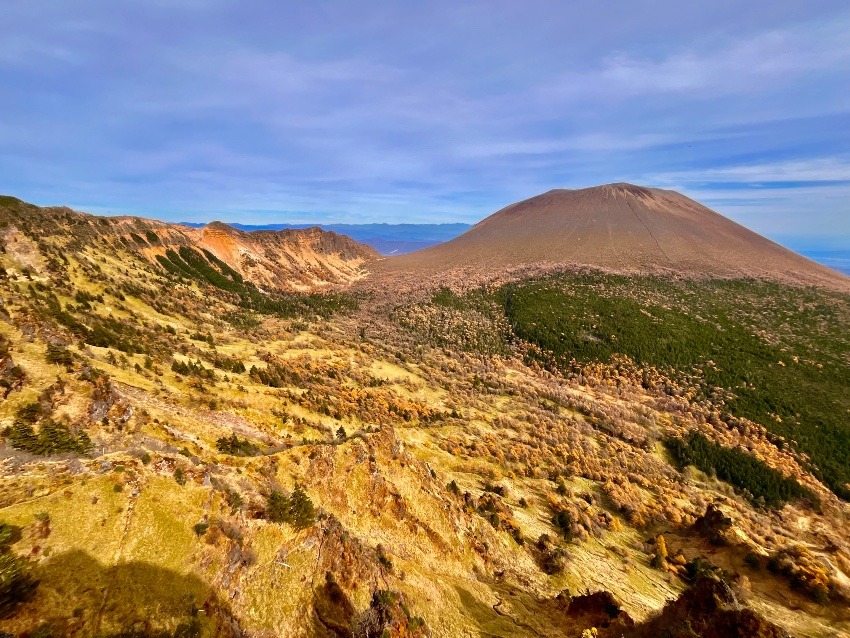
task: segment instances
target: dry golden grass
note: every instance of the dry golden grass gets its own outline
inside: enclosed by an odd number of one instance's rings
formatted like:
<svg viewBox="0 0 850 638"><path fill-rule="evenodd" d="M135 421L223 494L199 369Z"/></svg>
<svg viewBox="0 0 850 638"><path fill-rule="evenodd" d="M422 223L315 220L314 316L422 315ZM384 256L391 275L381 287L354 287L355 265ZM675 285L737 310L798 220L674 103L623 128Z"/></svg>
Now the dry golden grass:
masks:
<svg viewBox="0 0 850 638"><path fill-rule="evenodd" d="M206 606L205 633L225 636L223 621L233 616L249 636L306 635L317 590L331 571L358 614L364 613L377 589L402 592L412 616L423 616L434 636L560 635L540 609L561 591L612 591L632 618L643 621L687 586L676 574L652 568L646 540L663 531L672 549L705 547L689 526L715 500L732 519L736 546L711 549L714 562L732 568L748 548L767 555L795 539L807 543L817 564L829 558L838 585L850 560L846 505L831 497L788 452L774 447L755 424L742 433L708 423L697 405L641 388L640 380L609 366L589 367L581 380L561 378L528 366L509 352L485 357L424 344L392 318L394 299L367 300L356 314L312 321L307 330L300 321L261 317L255 327L239 328L221 319L229 305L210 311L208 294L197 285L174 287L168 300L126 294L122 302L105 291L134 280L161 287L165 283L140 257L93 247L70 257L68 287L55 286L62 308L75 304L75 290L105 297L89 312L147 328L142 344L151 355L85 345L37 313L21 277L3 284L4 307L11 307L11 321L0 321L0 333L12 343L11 358L27 373L24 388L0 404L0 427L11 425L20 406L36 400L60 378L67 391L50 399L50 414L86 431L94 442L90 456L36 458L5 446L0 484L0 520L25 530L12 551L31 558L43 585L14 618L0 620L0 631L28 631L47 618L84 636L123 628L141 614L157 619L148 629L173 631L192 605ZM800 478L823 498L823 511L755 510L720 481L697 472L675 471L658 439L694 428L727 445L748 445L755 456ZM802 637L820 635L827 624L847 632L848 615L801 601L777 576L765 573L753 578L753 606ZM274 489L287 493L301 484L319 511L315 525L303 530L265 520L266 499ZM214 380L172 373L171 362L201 361L209 369L215 354L241 360L247 372L214 371ZM544 533L567 554L562 572L547 576L539 565L535 544ZM216 441L234 433L258 447L257 455L238 457L219 452ZM58 337L75 358L71 369L46 363L47 342ZM250 370L278 366L298 376L278 388L266 386ZM569 541L552 522L557 509L574 513L575 533ZM96 395L105 387L110 401L105 420L89 418ZM19 268L29 247L0 256L0 265ZM107 375L100 387L83 373L90 365ZM197 332L212 334L215 347L190 337ZM489 498L496 504L496 518L481 510ZM823 550L831 541L839 548L828 556ZM31 337L14 326L32 325Z"/></svg>

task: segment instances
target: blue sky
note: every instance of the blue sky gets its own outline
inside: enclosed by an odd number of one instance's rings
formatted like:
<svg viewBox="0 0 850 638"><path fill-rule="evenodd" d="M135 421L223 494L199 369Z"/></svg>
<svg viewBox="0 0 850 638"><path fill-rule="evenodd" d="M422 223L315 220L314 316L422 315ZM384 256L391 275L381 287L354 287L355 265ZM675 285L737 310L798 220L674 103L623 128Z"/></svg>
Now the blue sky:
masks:
<svg viewBox="0 0 850 638"><path fill-rule="evenodd" d="M677 189L760 232L799 249L850 247L850 6L844 1L790 1L484 2L268 2L216 0L31 0L3 3L0 64L0 191L40 204L66 204L95 213L129 213L177 221L296 222L473 222L507 204L549 189L621 181Z"/></svg>

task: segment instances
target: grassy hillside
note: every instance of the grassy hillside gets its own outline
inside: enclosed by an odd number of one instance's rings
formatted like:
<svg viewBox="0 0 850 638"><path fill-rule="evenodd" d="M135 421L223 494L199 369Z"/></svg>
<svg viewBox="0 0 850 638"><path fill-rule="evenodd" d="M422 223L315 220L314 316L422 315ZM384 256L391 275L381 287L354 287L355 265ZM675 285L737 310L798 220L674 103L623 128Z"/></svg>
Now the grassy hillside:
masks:
<svg viewBox="0 0 850 638"><path fill-rule="evenodd" d="M797 447L734 415L761 383L800 367L835 388L846 363L846 343L831 331L846 320L846 300L797 289L771 289L760 284L683 283L595 276L564 276L457 294L444 287L414 298L385 289L367 295L270 292L203 250L175 243L153 256L139 246L157 241L139 226L122 242L102 223L87 219L82 234L38 233L34 226L0 225L0 574L0 632L34 636L406 636L581 636L585 629L620 638L705 577L726 581L738 597L715 611L734 624L763 622L741 614L740 600L802 636L823 636L824 627L850 628L847 508L808 472ZM746 389L740 377L722 377L733 363L748 372ZM75 214L63 212L52 221L77 222ZM715 622L712 615L693 619L698 627ZM800 330L801 315L813 328Z"/></svg>

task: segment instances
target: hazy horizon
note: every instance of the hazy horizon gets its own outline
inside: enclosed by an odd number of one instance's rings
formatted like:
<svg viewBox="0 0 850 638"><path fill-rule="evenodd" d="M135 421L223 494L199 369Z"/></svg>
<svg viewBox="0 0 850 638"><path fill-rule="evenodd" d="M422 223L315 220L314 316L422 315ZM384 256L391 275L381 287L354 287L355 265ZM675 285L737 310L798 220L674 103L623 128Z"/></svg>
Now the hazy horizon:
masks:
<svg viewBox="0 0 850 638"><path fill-rule="evenodd" d="M429 247L450 240L471 228L473 224L459 223L415 224L401 223L397 224L377 223L349 224L296 224L283 222L254 225L237 222L223 222L242 230L278 230L288 228L297 229L318 226L324 229L346 234L361 242L371 246L384 255L402 254ZM813 260L850 276L850 248L842 250L821 250L803 245L795 246L793 240L784 246ZM180 222L193 227L202 227L206 222Z"/></svg>

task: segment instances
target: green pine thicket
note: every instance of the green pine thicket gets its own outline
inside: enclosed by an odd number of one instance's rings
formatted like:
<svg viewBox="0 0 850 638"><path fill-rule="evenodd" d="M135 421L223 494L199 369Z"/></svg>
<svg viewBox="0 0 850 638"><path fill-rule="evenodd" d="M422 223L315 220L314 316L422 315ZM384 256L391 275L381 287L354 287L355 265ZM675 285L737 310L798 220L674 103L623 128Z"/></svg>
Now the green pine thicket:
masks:
<svg viewBox="0 0 850 638"><path fill-rule="evenodd" d="M273 522L290 524L297 529L304 529L312 525L316 518L316 511L312 501L300 485L296 485L291 495L287 496L278 490L272 491L268 498L267 505L267 518Z"/></svg>
<svg viewBox="0 0 850 638"><path fill-rule="evenodd" d="M253 283L244 281L240 274L208 251L201 252L186 246L181 246L178 251L168 249L165 256L157 255L156 260L167 272L179 277L211 285L215 288L235 295L239 306L259 313L287 318L319 316L327 319L336 312L354 310L358 305L353 295L342 293L311 293L307 294L262 292Z"/></svg>
<svg viewBox="0 0 850 638"><path fill-rule="evenodd" d="M726 413L758 422L810 457L809 469L842 499L850 499L850 297L826 291L751 280L680 281L646 276L637 277L585 273L562 274L508 284L491 291L477 290L459 296L445 288L433 296L433 305L474 314L486 306L481 299L495 301L509 324L508 340L537 346L524 350L528 359L567 374L580 373L583 365L593 362L610 362L615 355L627 355L640 367L652 367L701 389L701 399L717 400L719 387L729 397L720 406Z"/></svg>
<svg viewBox="0 0 850 638"><path fill-rule="evenodd" d="M784 476L758 459L738 449L726 448L709 440L698 432L693 432L684 438L668 438L664 443L677 465L682 468L692 465L738 488L755 505L777 508L789 501L805 498L814 503L815 497L812 491L802 486L795 480Z"/></svg>

